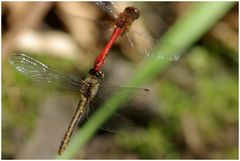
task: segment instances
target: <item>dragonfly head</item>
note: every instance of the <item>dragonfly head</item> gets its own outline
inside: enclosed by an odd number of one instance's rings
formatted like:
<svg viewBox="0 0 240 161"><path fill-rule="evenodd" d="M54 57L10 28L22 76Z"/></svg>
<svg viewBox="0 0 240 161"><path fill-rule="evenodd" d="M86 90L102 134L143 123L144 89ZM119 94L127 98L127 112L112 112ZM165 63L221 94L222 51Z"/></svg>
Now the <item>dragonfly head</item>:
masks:
<svg viewBox="0 0 240 161"><path fill-rule="evenodd" d="M135 20L139 18L140 14L139 10L137 8L130 6L132 7L129 7L125 8L124 12L128 14L132 19L133 20Z"/></svg>
<svg viewBox="0 0 240 161"><path fill-rule="evenodd" d="M89 74L96 77L97 79L102 80L103 80L104 76L104 73L99 70L99 71L94 69L90 69Z"/></svg>

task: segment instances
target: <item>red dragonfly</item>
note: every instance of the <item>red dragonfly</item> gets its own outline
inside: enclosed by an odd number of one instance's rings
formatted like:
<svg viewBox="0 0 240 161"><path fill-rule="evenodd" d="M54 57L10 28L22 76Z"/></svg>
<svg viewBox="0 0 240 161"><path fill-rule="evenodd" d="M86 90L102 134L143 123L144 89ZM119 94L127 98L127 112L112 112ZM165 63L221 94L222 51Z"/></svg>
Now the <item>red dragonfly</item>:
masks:
<svg viewBox="0 0 240 161"><path fill-rule="evenodd" d="M113 44L117 39L120 35L122 35L129 29L131 25L135 20L139 18L140 14L137 8L133 7L134 6L128 7L126 7L124 11L121 13L119 13L112 3L108 2L97 2L104 10L108 12L114 16L115 20L114 25L115 23L115 27L113 32L109 40L105 46L97 57L94 64L94 69L96 70L100 70L104 63L104 61L109 51Z"/></svg>
<svg viewBox="0 0 240 161"><path fill-rule="evenodd" d="M111 35L104 47L98 55L95 60L94 67L95 70L99 70L101 69L108 54L112 46L120 36L123 36L125 40L126 39L128 43L123 42L125 43L124 44L129 47L130 44L130 48L128 48L128 52L130 51L130 53L134 53L135 58L141 56L147 56L159 59L166 59L175 60L175 61L179 59L179 56L182 51L179 50L179 53L176 53L174 57L172 57L168 58L164 52L160 56L150 55L150 52L155 41L149 34L138 26L137 26L135 21L137 21L140 16L140 12L136 7L130 6L126 7L123 12L119 12L117 9L116 5L112 2L96 2L97 5L112 18L113 30ZM178 48L173 45L167 42L162 42L165 46L173 48ZM75 15L72 16L83 19L85 18ZM172 51L168 51L166 52L170 52ZM136 55L135 53L137 53L137 57ZM134 28L133 26L134 23Z"/></svg>

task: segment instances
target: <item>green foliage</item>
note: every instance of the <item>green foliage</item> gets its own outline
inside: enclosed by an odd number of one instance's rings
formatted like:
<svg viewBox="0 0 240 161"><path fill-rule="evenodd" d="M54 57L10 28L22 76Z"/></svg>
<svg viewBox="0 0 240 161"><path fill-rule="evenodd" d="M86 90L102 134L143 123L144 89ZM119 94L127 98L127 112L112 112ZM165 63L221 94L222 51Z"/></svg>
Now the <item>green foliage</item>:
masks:
<svg viewBox="0 0 240 161"><path fill-rule="evenodd" d="M230 131L225 131L231 127L234 127L235 138L237 138L238 106L238 83L235 75L230 74L219 57L205 50L201 47L195 47L186 58L183 64L176 66L180 68L183 66L187 66L185 70L191 69L191 76L194 81L194 85L191 86L190 90L187 88L182 88L180 84L174 82L170 79L162 79L157 81L159 88L158 88L160 104L160 114L163 119L160 123L154 122L155 126L150 126L149 129L141 133L136 133L136 135L122 136L118 138L120 144L126 149L137 153L139 157L143 159L150 158L166 158L177 159L182 155L182 151L186 150L191 151L191 147L185 147L181 150L177 147L181 145L181 141L177 141L171 144L171 140L177 140L174 138L182 138L182 140L186 139L193 131L190 130L187 135L181 130L184 129L183 120L190 120L196 127L201 143L209 152L209 158L214 158L237 159L237 143L231 145L228 140L228 137L233 137ZM228 145L226 149L223 150L219 148L223 145ZM196 156L192 156L191 158L198 157ZM216 153L216 148L219 153ZM214 62L210 64L207 62ZM177 79L173 77L172 79Z"/></svg>
<svg viewBox="0 0 240 161"><path fill-rule="evenodd" d="M123 135L118 136L118 141L121 146L126 150L130 151L138 155L139 159L156 159L163 158L180 159L180 157L173 145L169 140L170 139L167 135L166 136L164 131L165 129L160 126L156 125L151 125L148 129L131 135Z"/></svg>

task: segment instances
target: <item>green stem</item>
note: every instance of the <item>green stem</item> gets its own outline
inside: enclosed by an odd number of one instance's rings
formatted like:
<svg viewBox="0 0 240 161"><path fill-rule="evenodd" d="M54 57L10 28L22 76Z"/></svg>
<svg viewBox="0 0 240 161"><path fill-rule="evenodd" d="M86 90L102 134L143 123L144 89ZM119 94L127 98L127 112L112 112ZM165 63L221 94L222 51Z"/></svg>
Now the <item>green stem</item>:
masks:
<svg viewBox="0 0 240 161"><path fill-rule="evenodd" d="M165 41L177 46L181 46L182 50L188 48L199 39L221 18L229 11L234 4L233 2L200 2L194 4L191 9L188 10L169 30L155 46L153 49L152 54L160 56L163 52L165 56L169 57L173 56L178 53L179 49L173 49L169 47L164 46L160 41ZM63 159L72 158L78 152L80 148L84 146L87 142L94 134L99 127L107 120L130 95L130 91L118 91L97 111L94 114L88 121L75 135L70 143L69 147L68 147L63 155L56 158ZM165 68L172 63L172 61L166 60L163 61L155 59L145 59L139 66L136 70L131 80L126 86L134 86L132 87L140 86L144 83L151 80ZM109 105L111 105L111 111L103 110Z"/></svg>

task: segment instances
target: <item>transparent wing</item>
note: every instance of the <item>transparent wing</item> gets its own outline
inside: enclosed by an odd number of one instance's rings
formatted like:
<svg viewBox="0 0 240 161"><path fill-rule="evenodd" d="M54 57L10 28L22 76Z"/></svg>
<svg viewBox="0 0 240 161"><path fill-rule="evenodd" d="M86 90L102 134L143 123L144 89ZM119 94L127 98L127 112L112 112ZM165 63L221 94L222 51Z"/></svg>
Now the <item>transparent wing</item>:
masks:
<svg viewBox="0 0 240 161"><path fill-rule="evenodd" d="M103 104L107 102L106 101L113 93L122 91L125 92L131 92L130 97L129 95L129 100L126 100L122 103L120 108L116 111L114 113L108 120L100 129L101 129L108 132L127 133L128 133L132 130L137 129L142 127L142 123L140 125L138 119L133 118L133 116L137 116L142 113L147 113L142 111L147 110L146 105L144 102L150 94L149 95L150 91L148 89L142 88L126 87L122 87L110 84L106 84L108 85L100 85L97 93L95 97L91 102L88 110L88 114L89 116L87 118L91 117L91 114L92 114L99 109L98 108ZM112 105L108 103L106 107L102 110L108 111L114 110ZM124 98L122 93L117 93L121 95L119 99L123 99Z"/></svg>
<svg viewBox="0 0 240 161"><path fill-rule="evenodd" d="M49 84L61 89L61 88L73 90L77 90L78 91L84 84L84 82L80 79L72 75L59 72L53 70L44 64L24 54L16 54L9 57L9 62L16 70L24 75L33 79L37 81Z"/></svg>
<svg viewBox="0 0 240 161"><path fill-rule="evenodd" d="M158 51L161 53L152 53L153 45L157 43L158 43L159 40L156 39L147 34L142 31L136 30L130 28L122 38L121 42L123 53L129 57L133 59L138 59L145 58L145 57L157 59L161 61L162 60L177 61L179 60L182 53L186 51L185 49L178 45L171 43L172 42L161 41L160 42L162 46L163 47L161 51Z"/></svg>
<svg viewBox="0 0 240 161"><path fill-rule="evenodd" d="M141 97L145 97L146 94L147 96L150 92L150 90L146 88L130 87L123 87L111 84L102 84L99 86L98 93L97 92L96 97L100 97L98 96L101 95L99 96L104 95L107 97L108 97L114 93L115 92L124 91L122 92L126 91L131 92L131 96Z"/></svg>
<svg viewBox="0 0 240 161"><path fill-rule="evenodd" d="M100 6L103 11L106 12L112 16L112 17L117 18L119 14L118 10L115 8L113 2L109 2L99 1L95 3L99 6Z"/></svg>
<svg viewBox="0 0 240 161"><path fill-rule="evenodd" d="M80 15L73 14L69 12L67 13L71 19L72 18L73 18L79 21L79 20L88 22L97 24L99 27L109 30L108 33L109 31L109 36L111 32L112 34L113 30L114 22L109 20L98 20L84 17Z"/></svg>

